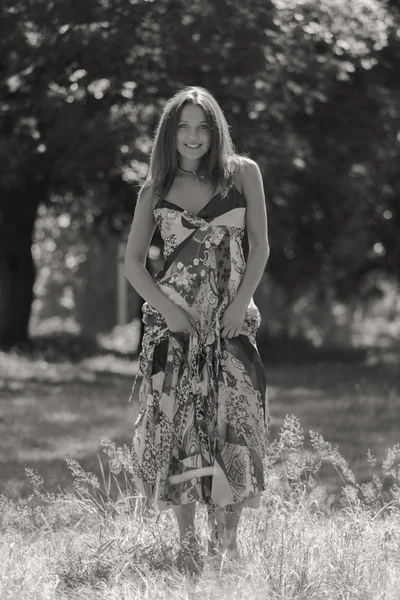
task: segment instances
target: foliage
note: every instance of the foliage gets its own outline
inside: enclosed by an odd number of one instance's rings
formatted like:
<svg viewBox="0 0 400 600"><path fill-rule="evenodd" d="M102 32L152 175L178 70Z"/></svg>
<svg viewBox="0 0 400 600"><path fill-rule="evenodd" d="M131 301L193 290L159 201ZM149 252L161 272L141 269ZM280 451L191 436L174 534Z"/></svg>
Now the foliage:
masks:
<svg viewBox="0 0 400 600"><path fill-rule="evenodd" d="M294 297L311 283L318 286L321 298L333 291L345 297L360 293L358 286L369 271L382 270L398 278L399 231L397 122L399 118L398 47L400 16L396 5L376 0L339 1L261 0L195 0L189 5L182 0L81 0L78 11L75 0L56 2L4 0L1 11L0 156L0 221L5 274L16 261L16 235L29 246L38 205L51 202L61 215L69 215L79 244L79 235L125 235L134 209L138 184L144 179L154 126L166 99L182 84L204 85L217 96L231 124L236 145L258 161L264 174L269 208L272 252L269 265L270 274ZM3 275L3 287L17 285L17 278Z"/></svg>

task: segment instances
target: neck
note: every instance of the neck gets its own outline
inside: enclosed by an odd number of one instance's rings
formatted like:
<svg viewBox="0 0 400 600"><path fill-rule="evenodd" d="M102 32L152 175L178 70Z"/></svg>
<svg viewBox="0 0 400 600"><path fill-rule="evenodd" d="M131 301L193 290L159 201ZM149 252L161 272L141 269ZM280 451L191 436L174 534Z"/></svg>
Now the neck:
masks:
<svg viewBox="0 0 400 600"><path fill-rule="evenodd" d="M183 172L188 174L192 174L197 175L197 171L193 169L194 170L188 170L179 165L178 164L178 168Z"/></svg>
<svg viewBox="0 0 400 600"><path fill-rule="evenodd" d="M201 183L205 183L207 180L204 174L203 175L199 169L199 171L186 169L179 165L178 164L178 169L181 174L185 176L192 176L198 181Z"/></svg>
<svg viewBox="0 0 400 600"><path fill-rule="evenodd" d="M193 173L193 172L197 173L201 169L201 165L202 161L198 160L194 161L186 161L181 158L178 162L178 167L183 171L189 173Z"/></svg>

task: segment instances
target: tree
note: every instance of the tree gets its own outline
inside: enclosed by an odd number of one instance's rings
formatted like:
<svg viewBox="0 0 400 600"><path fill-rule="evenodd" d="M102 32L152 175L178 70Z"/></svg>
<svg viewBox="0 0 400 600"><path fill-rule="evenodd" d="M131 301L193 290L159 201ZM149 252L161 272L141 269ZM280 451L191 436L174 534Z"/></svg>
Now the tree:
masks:
<svg viewBox="0 0 400 600"><path fill-rule="evenodd" d="M30 247L39 203L49 203L72 214L75 223L97 235L122 235L133 214L138 183L144 178L153 129L166 98L181 85L200 84L213 91L225 110L239 149L246 150L259 162L265 175L270 214L272 251L269 269L273 277L294 294L311 281L321 281L321 289L328 283L346 291L349 281L373 264L393 272L394 266L387 254L379 257L367 254L383 224L371 223L377 173L393 150L394 139L386 132L387 120L396 113L398 89L393 77L388 86L385 79L392 61L399 60L393 45L399 21L396 9L374 0L360 0L352 5L344 0L299 2L295 0L195 0L188 5L182 0L90 0L54 2L4 0L0 28L0 129L0 347L26 342L34 276ZM350 250L343 251L357 232L358 259L349 263ZM398 230L398 213L393 206L391 239ZM385 215L385 203L379 202L379 210Z"/></svg>

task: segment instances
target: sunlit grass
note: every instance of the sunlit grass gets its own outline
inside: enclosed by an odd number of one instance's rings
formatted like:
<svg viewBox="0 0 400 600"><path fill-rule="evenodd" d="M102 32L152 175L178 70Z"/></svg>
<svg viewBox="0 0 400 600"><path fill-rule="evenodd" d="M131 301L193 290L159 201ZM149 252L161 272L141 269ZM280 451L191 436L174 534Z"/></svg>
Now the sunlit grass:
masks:
<svg viewBox="0 0 400 600"><path fill-rule="evenodd" d="M367 457L375 471L373 485L368 487L358 483L343 456L317 433L311 435L315 452L312 456L304 449L302 427L295 417L287 416L279 435L271 446L265 465L268 483L259 511L245 509L239 530L240 561L213 563L207 556L207 520L204 508L197 509L196 527L203 545L203 566L195 576L181 574L176 568L177 528L171 510L157 514L147 510L136 496L125 460L128 450L104 439L103 445L110 458L110 471L100 464L101 478L85 471L75 460L69 464L74 481L74 492L51 494L44 489L43 480L35 471L28 471L33 491L29 498L19 502L0 497L0 507L2 538L0 544L0 597L21 598L82 598L193 599L270 598L278 600L312 599L325 600L357 599L368 600L397 600L400 586L400 489L399 447L388 450L385 463L378 469L371 456ZM340 499L333 508L331 498L319 481L320 462L330 460L344 482ZM391 487L383 492L383 481L390 475Z"/></svg>
<svg viewBox="0 0 400 600"><path fill-rule="evenodd" d="M204 567L198 578L185 577L176 570L177 528L172 511L163 512L158 520L138 503L131 481L128 449L138 405L127 403L138 364L134 360L109 354L83 357L79 360L48 360L16 354L0 354L0 493L0 598L37 599L195 599L350 600L397 600L400 587L399 449L400 387L396 370L380 364L333 362L318 362L305 364L267 365L272 423L270 449L265 465L269 485L259 511L244 510L239 532L240 562L214 566L206 557L207 526L205 510L199 508L196 525L203 545ZM32 471L25 477L25 467L37 469L44 481Z"/></svg>

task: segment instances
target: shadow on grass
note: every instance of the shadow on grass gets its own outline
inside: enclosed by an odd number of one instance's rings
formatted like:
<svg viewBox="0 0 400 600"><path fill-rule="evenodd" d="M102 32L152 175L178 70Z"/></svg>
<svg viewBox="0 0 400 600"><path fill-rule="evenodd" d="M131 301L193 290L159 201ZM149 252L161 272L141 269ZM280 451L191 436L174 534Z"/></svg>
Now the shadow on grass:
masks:
<svg viewBox="0 0 400 600"><path fill-rule="evenodd" d="M114 344L109 341L106 345L93 339L67 332L58 332L54 334L35 336L27 343L19 347L9 349L23 355L28 356L33 360L44 360L48 362L59 362L66 361L77 363L91 356L111 355L119 358L134 359L138 357L140 345L124 351L118 348L118 340ZM260 353L266 361L277 363L306 363L318 361L353 362L359 362L365 360L368 354L368 350L364 348L350 348L339 346L327 346L317 347L313 345L311 341L304 338L289 338L260 335L257 339Z"/></svg>
<svg viewBox="0 0 400 600"><path fill-rule="evenodd" d="M24 470L26 466L37 469L43 476L50 491L71 486L73 480L64 459L74 458L85 468L101 476L97 453L108 463L100 443L101 437L108 437L118 445L130 443L138 409L137 390L133 403L128 402L137 367L134 353L103 348L98 344L69 334L34 337L32 350L4 356L0 363L0 375L7 384L0 389L0 492L13 497L28 495L31 489ZM368 476L365 458L368 447L381 459L386 448L399 440L400 407L398 401L400 386L397 361L387 366L380 360L371 363L365 351L340 349L316 349L306 342L268 338L258 340L260 353L265 363L270 392L271 440L277 436L286 414L296 414L304 429L318 431L333 444L338 444L342 453L362 478Z"/></svg>
<svg viewBox="0 0 400 600"><path fill-rule="evenodd" d="M116 335L102 338L98 341L66 331L49 334L33 336L28 345L13 349L8 353L15 357L14 363L19 360L23 368L13 368L13 363L5 357L0 365L0 376L4 384L0 386L17 391L23 387L22 383L38 381L50 385L77 380L86 385L101 383L107 384L107 380L119 377L134 380L138 366L138 353L133 336L129 336L127 331L122 331L120 336ZM263 336L257 339L260 355L266 366L314 365L318 363L352 364L360 368L364 367L368 354L367 350L337 347L328 347L316 348L309 340L267 337Z"/></svg>
<svg viewBox="0 0 400 600"><path fill-rule="evenodd" d="M123 352L116 347L108 346L106 347L102 344L94 339L68 332L58 332L54 334L35 336L27 343L14 349L17 352L27 356L34 360L44 360L50 363L68 361L74 363L78 363L84 359L92 356L111 355L117 357L129 359L133 359L138 356L136 350Z"/></svg>
<svg viewBox="0 0 400 600"><path fill-rule="evenodd" d="M29 344L13 348L6 353L0 353L0 388L17 392L24 389L28 384L39 382L44 385L64 384L73 381L78 381L83 385L113 384L117 378L126 379L133 382L138 366L138 361L135 352L123 352L117 348L105 347L94 340L66 332L50 335L34 336Z"/></svg>
<svg viewBox="0 0 400 600"><path fill-rule="evenodd" d="M368 355L368 350L364 348L354 348L330 345L316 347L311 341L304 338L296 338L265 336L260 335L257 339L257 343L260 354L263 360L268 363L279 364L305 364L319 362L330 362L357 363L365 361Z"/></svg>

